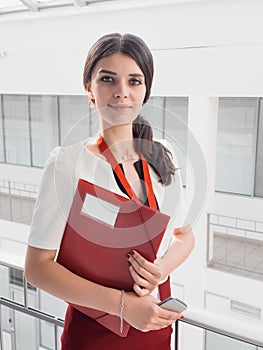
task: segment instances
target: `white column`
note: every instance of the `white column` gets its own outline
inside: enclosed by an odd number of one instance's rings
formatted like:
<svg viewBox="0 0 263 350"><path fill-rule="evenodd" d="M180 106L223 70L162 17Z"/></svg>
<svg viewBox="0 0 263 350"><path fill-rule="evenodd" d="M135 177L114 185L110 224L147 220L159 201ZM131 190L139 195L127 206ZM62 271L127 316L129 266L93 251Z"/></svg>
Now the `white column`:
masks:
<svg viewBox="0 0 263 350"><path fill-rule="evenodd" d="M189 112L188 121L189 135L192 135L196 139L196 144L194 143L188 142L188 154L191 159L191 155L195 158L197 154L196 145L200 148L205 162L207 174L207 198L204 209L213 210L214 201L215 183L216 161L216 150L217 128L218 102L218 97L196 96L191 96L189 99ZM189 178L188 178L191 184L192 171L188 172ZM197 169L198 171L203 169Z"/></svg>
<svg viewBox="0 0 263 350"><path fill-rule="evenodd" d="M190 220L192 221L196 242L195 248L192 255L195 262L194 266L197 270L195 276L200 276L196 279L197 287L199 291L196 295L194 300L198 305L202 306L203 302L203 287L203 271L206 266L208 249L207 244L207 213L213 213L215 192L216 151L217 124L218 104L218 97L196 96L192 96L189 100L189 110L188 129L189 129L187 150L189 159L187 170L187 192L188 198L192 198L192 209L190 209Z"/></svg>
<svg viewBox="0 0 263 350"><path fill-rule="evenodd" d="M181 278L184 279L184 297L187 302L194 307L203 308L204 304L204 286L205 270L207 259L207 213L213 212L215 185L216 149L218 97L196 96L191 96L189 101L188 136L187 155L188 159L187 170L186 191L188 203L190 202L190 212L188 216L192 225L195 238L195 246L193 251L188 259L183 265L179 277L179 282ZM183 349L194 348L199 349L203 349L203 341L204 339L202 331L194 328L191 332L191 338L187 330L183 336Z"/></svg>

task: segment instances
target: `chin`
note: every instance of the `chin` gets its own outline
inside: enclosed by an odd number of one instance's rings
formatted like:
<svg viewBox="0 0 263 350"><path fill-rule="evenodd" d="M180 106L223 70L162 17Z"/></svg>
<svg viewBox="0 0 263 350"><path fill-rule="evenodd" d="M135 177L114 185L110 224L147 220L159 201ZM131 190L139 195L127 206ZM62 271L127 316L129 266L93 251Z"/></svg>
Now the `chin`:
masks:
<svg viewBox="0 0 263 350"><path fill-rule="evenodd" d="M103 111L103 113L100 113L100 115L103 120L103 121L112 126L115 125L124 125L132 123L137 117L139 112L135 111L132 108L131 110L119 111L118 112L112 111Z"/></svg>

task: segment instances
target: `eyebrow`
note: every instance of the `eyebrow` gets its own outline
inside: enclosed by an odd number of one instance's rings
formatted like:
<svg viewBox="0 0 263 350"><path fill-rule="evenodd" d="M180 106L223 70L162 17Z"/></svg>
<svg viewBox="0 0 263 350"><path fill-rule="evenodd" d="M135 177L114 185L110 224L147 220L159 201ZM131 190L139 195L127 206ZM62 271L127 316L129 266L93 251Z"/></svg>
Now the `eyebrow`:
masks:
<svg viewBox="0 0 263 350"><path fill-rule="evenodd" d="M117 75L117 73L109 70L103 69L102 69L98 72L101 73L105 73L113 75ZM143 77L144 75L140 73L132 73L128 75L131 76L138 76Z"/></svg>

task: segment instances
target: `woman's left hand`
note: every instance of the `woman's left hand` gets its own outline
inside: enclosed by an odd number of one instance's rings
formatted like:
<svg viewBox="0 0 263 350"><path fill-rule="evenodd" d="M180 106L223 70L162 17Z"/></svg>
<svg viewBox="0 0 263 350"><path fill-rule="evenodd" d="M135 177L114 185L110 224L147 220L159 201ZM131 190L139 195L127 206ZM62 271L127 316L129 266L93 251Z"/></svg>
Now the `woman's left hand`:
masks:
<svg viewBox="0 0 263 350"><path fill-rule="evenodd" d="M127 258L130 263L130 267L129 268L132 276L134 280L133 288L138 296L144 296L150 294L158 285L165 277L161 261L161 259L157 259L152 263L147 260L136 251L133 251Z"/></svg>

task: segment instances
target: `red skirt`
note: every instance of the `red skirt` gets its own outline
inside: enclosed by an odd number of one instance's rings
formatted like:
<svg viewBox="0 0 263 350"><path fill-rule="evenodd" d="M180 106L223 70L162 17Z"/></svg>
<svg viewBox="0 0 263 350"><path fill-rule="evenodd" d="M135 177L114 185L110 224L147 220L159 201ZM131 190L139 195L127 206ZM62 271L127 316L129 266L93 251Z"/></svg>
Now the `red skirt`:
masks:
<svg viewBox="0 0 263 350"><path fill-rule="evenodd" d="M107 349L112 350L117 350L121 349L130 350L143 350L147 349L156 350L170 350L170 345L172 330L171 326L156 331L142 332L132 327L130 327L127 337L120 337L107 329L95 321L69 305L67 309L64 329L61 338L62 347L61 350L103 350Z"/></svg>

